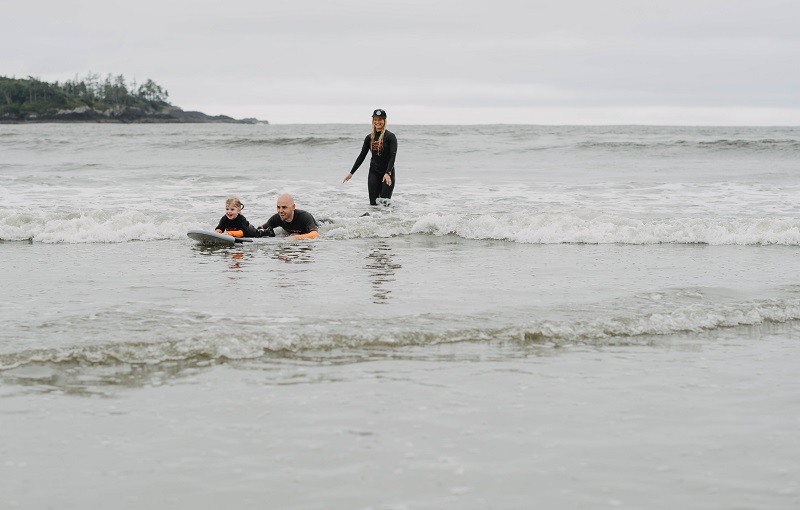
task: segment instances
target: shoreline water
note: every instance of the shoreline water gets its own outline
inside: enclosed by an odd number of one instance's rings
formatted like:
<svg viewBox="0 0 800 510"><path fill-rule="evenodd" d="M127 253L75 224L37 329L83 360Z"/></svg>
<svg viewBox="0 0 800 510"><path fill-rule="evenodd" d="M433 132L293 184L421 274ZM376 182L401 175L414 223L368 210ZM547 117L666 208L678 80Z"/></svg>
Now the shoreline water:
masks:
<svg viewBox="0 0 800 510"><path fill-rule="evenodd" d="M268 358L201 367L184 367L176 377L165 364L131 386L123 374L66 369L65 377L89 392L52 384L54 373L29 369L25 385L3 386L4 429L14 431L14 442L4 441L3 481L15 484L7 508L50 507L83 508L113 499L117 508L166 508L176 504L201 509L227 505L267 504L282 508L529 508L533 505L562 508L793 508L799 503L795 399L800 386L785 358L798 356L797 324L751 327L746 339L719 330L703 340L696 337L645 346L521 350L514 345L510 353L483 343L339 353L330 352L301 359ZM82 458L79 470L53 459Z"/></svg>
<svg viewBox="0 0 800 510"><path fill-rule="evenodd" d="M786 272L800 274L795 247L775 246L608 245L536 245L420 235L381 239L329 240L324 238L314 243L290 242L217 249L202 248L191 240L101 244L2 243L0 251L7 267L7 288L16 290L2 299L5 330L0 332L0 368L10 368L38 361L76 360L89 361L120 360L149 363L200 357L205 359L258 357L261 353L375 345L402 346L480 339L491 342L521 339L546 343L604 345L619 337L630 343L647 334L666 335L766 322L800 320L800 286L786 280Z"/></svg>
<svg viewBox="0 0 800 510"><path fill-rule="evenodd" d="M800 502L797 430L800 305L800 185L796 170L800 147L800 129L452 127L398 127L397 187L391 208L367 207L364 168L346 185L340 184L366 133L363 126L116 125L102 126L0 126L0 259L5 267L0 306L0 506L12 508L84 508L113 502L119 508L262 506L293 508L425 509L430 508L796 508ZM214 227L227 195L240 195L252 222L271 216L277 194L287 191L323 222L320 240L205 250L186 237L187 229Z"/></svg>

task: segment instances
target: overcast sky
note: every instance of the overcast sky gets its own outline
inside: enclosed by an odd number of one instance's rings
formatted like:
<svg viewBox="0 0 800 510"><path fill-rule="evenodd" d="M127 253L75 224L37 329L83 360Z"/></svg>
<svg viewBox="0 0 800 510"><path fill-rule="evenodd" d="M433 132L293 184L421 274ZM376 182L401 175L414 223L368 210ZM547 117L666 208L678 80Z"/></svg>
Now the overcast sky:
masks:
<svg viewBox="0 0 800 510"><path fill-rule="evenodd" d="M390 0L382 2L359 0L43 0L36 2L5 2L2 8L3 27L0 31L0 75L62 81L91 73L119 75L142 82L149 77L170 92L170 102L187 110L263 119L276 123L368 123L373 108L386 108L391 124L453 124L502 123L556 124L800 125L800 0Z"/></svg>

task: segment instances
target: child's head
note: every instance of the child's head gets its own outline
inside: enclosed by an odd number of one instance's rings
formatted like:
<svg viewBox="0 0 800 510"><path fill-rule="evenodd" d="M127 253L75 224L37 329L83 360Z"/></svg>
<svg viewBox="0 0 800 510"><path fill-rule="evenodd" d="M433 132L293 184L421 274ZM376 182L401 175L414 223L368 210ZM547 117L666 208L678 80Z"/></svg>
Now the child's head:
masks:
<svg viewBox="0 0 800 510"><path fill-rule="evenodd" d="M241 202L237 197L231 197L226 200L226 216L232 220L236 218L240 213L244 206Z"/></svg>

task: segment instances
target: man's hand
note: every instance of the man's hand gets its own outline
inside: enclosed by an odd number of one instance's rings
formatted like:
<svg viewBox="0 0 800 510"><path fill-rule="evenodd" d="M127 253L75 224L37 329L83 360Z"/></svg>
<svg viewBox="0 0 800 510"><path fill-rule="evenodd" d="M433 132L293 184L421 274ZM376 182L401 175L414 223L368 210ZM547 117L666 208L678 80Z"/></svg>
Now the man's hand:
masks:
<svg viewBox="0 0 800 510"><path fill-rule="evenodd" d="M275 235L274 231L271 227L267 226L268 227L259 227L257 230L259 238L260 237L275 237Z"/></svg>

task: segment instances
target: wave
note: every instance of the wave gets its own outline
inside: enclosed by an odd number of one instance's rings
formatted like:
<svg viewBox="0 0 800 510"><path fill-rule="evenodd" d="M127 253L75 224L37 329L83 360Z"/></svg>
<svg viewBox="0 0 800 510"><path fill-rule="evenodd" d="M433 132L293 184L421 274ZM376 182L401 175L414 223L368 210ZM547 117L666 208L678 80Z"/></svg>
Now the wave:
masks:
<svg viewBox="0 0 800 510"><path fill-rule="evenodd" d="M747 150L792 151L800 149L800 140L794 139L762 139L754 140L732 139L719 139L721 140L703 141L697 143L698 147L721 150Z"/></svg>
<svg viewBox="0 0 800 510"><path fill-rule="evenodd" d="M638 151L654 149L658 150L673 149L683 150L692 149L707 151L766 151L789 152L800 151L800 139L776 139L772 138L756 139L734 139L700 140L702 141L680 139L676 140L647 142L611 141L589 141L576 143L576 147L580 149L601 149L613 151Z"/></svg>
<svg viewBox="0 0 800 510"><path fill-rule="evenodd" d="M220 140L221 145L228 146L242 147L251 146L290 146L294 145L317 146L331 145L343 142L352 143L352 138L342 137L318 137L310 136L308 137L289 137L265 139L244 138L231 140Z"/></svg>
<svg viewBox="0 0 800 510"><path fill-rule="evenodd" d="M455 214L445 215L428 214L405 219L390 218L380 223L361 218L341 225L334 224L327 233L328 237L339 239L366 237L386 237L411 234L450 235L477 240L498 240L529 244L630 244L635 245L660 244L759 245L800 245L800 218L743 218L739 217L721 218L714 217L653 219L647 220L605 215L586 219L572 214L502 214L468 215Z"/></svg>
<svg viewBox="0 0 800 510"><path fill-rule="evenodd" d="M113 213L102 211L95 211L88 213L67 213L48 216L40 214L18 213L0 213L0 241L25 241L47 243L83 244L88 243L118 243L132 241L152 241L185 237L188 230L196 227L196 221L188 217L181 219L166 215L155 215L132 211Z"/></svg>
<svg viewBox="0 0 800 510"><path fill-rule="evenodd" d="M366 217L322 217L320 232L324 239L339 240L393 237L407 235L455 236L473 240L495 240L526 244L617 244L648 245L657 244L768 245L800 246L800 218L701 217L644 219L606 215L584 218L571 214L530 214L522 213L490 214L377 214ZM95 211L88 213L65 213L48 216L39 214L0 212L0 241L21 241L77 244L186 239L187 230L214 227L210 224L198 224L197 217L192 215L156 215L132 211L115 212Z"/></svg>
<svg viewBox="0 0 800 510"><path fill-rule="evenodd" d="M109 312L76 319L61 319L70 323L56 322L27 327L36 336L58 335L65 328L102 329L98 337L107 338L124 334L126 338L87 345L25 350L0 354L0 371L15 369L26 365L46 363L65 364L75 363L107 366L121 363L155 365L168 362L202 362L255 359L267 356L301 356L311 351L328 350L354 350L368 348L401 348L471 342L529 344L556 346L583 345L599 347L617 345L649 345L656 339L676 335L776 323L788 323L800 320L800 299L772 299L722 304L696 304L679 306L669 311L636 315L613 315L554 320L530 319L515 324L486 326L494 321L485 317L439 317L433 314L383 320L378 328L373 321L362 322L320 318L312 325L298 319L269 320L263 317L241 317L234 331L226 318L180 312L149 311L146 318L122 312Z"/></svg>
<svg viewBox="0 0 800 510"><path fill-rule="evenodd" d="M720 138L700 139L676 135L667 133L655 139L642 138L639 134L631 134L629 139L597 139L578 141L568 138L541 138L524 132L509 135L521 144L513 150L526 151L543 151L556 150L569 151L575 148L579 150L607 150L612 152L662 150L691 151L757 151L792 152L800 150L800 138ZM309 146L322 146L342 144L352 149L353 144L363 140L363 134L352 136L289 136L269 138L244 137L228 139L224 138L202 139L191 141L168 141L163 143L162 147L184 149L188 146L237 148L247 147L290 146L302 145ZM494 154L506 154L506 145L498 145L491 137L476 143L457 145L459 153L480 153L488 151ZM414 139L415 147L442 149L441 138L464 136L458 130L450 133L438 132L431 138ZM490 137L498 133L487 133L486 136ZM606 134L601 136L623 136Z"/></svg>

